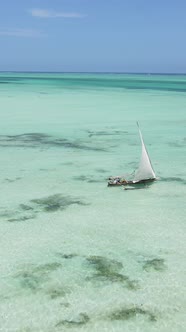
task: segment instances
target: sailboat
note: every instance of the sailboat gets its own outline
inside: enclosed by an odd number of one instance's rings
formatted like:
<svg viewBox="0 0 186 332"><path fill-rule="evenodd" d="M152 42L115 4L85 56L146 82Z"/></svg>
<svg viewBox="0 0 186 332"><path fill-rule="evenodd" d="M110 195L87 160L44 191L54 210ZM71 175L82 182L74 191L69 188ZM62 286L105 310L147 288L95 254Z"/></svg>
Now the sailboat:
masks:
<svg viewBox="0 0 186 332"><path fill-rule="evenodd" d="M138 129L141 142L141 157L138 169L135 171L134 178L133 180L127 180L121 176L115 177L110 177L109 179L108 186L128 185L132 185L151 182L155 180L156 180L156 175L153 168L150 158L147 151L139 125L138 121L137 123Z"/></svg>

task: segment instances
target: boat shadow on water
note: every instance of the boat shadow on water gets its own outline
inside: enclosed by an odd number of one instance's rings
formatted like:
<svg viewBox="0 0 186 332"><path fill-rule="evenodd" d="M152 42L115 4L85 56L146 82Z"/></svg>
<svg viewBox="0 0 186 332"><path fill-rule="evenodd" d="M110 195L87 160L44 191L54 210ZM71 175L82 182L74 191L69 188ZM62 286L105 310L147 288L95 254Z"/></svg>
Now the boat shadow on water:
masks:
<svg viewBox="0 0 186 332"><path fill-rule="evenodd" d="M147 182L144 182L136 184L129 185L127 186L123 186L123 189L126 190L134 190L143 189L147 189L151 187L154 183L156 181L151 181Z"/></svg>

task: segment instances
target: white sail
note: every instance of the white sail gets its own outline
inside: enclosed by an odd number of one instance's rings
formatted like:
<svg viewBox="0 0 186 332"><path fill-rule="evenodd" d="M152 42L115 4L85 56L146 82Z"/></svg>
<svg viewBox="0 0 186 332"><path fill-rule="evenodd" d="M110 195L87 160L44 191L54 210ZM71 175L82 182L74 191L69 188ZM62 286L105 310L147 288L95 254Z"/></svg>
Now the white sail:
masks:
<svg viewBox="0 0 186 332"><path fill-rule="evenodd" d="M151 179L155 179L156 177L155 173L152 166L148 153L143 140L142 134L139 127L139 124L137 123L142 146L141 157L139 168L136 170L134 178L134 182L137 182L143 180Z"/></svg>

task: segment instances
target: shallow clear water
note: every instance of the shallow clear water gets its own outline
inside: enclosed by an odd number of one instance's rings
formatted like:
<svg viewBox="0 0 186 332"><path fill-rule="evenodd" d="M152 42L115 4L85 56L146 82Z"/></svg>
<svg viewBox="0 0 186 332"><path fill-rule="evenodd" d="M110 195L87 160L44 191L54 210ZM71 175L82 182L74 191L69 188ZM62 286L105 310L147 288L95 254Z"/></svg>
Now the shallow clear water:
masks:
<svg viewBox="0 0 186 332"><path fill-rule="evenodd" d="M54 74L0 73L0 152L1 156L0 171L1 192L0 211L0 272L0 331L32 332L41 331L51 332L60 331L124 331L157 332L185 331L186 323L185 274L186 270L185 249L186 140L186 76L93 74ZM126 191L121 188L107 188L107 178L111 175L131 174L137 166L140 156L140 142L136 125L138 120L159 181L141 190Z"/></svg>

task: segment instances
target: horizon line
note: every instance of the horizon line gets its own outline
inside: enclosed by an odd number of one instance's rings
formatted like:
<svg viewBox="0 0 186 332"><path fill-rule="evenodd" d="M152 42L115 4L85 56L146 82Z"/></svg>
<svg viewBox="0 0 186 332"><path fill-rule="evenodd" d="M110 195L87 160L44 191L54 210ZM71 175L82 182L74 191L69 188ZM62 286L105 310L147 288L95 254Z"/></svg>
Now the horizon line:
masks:
<svg viewBox="0 0 186 332"><path fill-rule="evenodd" d="M61 74L128 74L141 75L139 74L148 75L186 75L186 72L181 73L179 72L139 72L115 71L45 71L25 70L0 70L0 73L36 73Z"/></svg>

